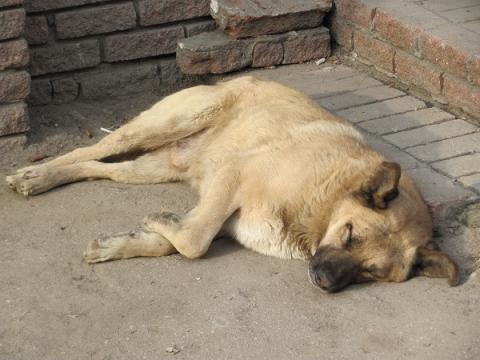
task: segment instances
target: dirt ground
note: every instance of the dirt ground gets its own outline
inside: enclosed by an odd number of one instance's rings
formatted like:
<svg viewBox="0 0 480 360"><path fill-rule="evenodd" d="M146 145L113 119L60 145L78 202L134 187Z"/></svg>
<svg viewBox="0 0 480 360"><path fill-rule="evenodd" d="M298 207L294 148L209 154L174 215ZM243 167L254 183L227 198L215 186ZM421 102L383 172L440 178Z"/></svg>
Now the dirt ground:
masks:
<svg viewBox="0 0 480 360"><path fill-rule="evenodd" d="M0 359L373 359L480 359L480 279L476 272L466 274L461 286L450 289L445 279L416 278L402 284L371 284L352 286L340 293L331 295L323 294L308 282L306 264L301 261L289 261L266 257L246 250L226 239L214 243L208 254L201 260L189 261L178 255L161 258L140 258L88 266L82 259L82 253L88 241L100 234L135 229L145 215L162 207L184 213L195 204L196 196L183 184L133 186L104 181L68 185L39 196L25 199L0 182ZM2 155L0 162L0 178L36 158L55 155L98 140L104 134L99 128L114 128L158 99L154 94L140 97L97 103L83 103L34 108L31 115L34 126L27 150ZM436 239L448 245L463 241L461 232Z"/></svg>

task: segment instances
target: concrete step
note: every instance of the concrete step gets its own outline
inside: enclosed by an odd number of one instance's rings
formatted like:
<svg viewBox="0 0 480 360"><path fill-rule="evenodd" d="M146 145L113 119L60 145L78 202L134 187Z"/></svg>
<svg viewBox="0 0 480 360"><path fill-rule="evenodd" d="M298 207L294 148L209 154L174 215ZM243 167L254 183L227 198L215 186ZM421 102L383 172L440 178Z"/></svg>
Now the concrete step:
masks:
<svg viewBox="0 0 480 360"><path fill-rule="evenodd" d="M317 27L321 24L325 15L332 7L332 0L230 0L211 0L211 14L221 29L226 32L229 36L236 38L242 38L270 34L282 33L292 30L296 30Z"/></svg>
<svg viewBox="0 0 480 360"><path fill-rule="evenodd" d="M177 63L182 71L187 74L216 74L234 71L250 66L255 67L267 67L282 64L302 63L308 61L328 57L330 53L330 39L329 30L324 27L315 28L272 35L266 35L254 38L240 39L233 39L221 31L203 33L186 39L182 39L178 44L176 53Z"/></svg>

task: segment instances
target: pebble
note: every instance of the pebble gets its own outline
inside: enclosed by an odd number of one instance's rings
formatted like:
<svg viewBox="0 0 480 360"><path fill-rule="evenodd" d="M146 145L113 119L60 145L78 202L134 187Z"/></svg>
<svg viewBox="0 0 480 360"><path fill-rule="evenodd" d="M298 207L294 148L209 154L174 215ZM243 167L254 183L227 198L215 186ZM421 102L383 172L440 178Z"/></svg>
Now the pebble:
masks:
<svg viewBox="0 0 480 360"><path fill-rule="evenodd" d="M174 346L168 347L164 350L168 353L171 353L176 354L180 352L180 350L175 346L177 345L172 345Z"/></svg>

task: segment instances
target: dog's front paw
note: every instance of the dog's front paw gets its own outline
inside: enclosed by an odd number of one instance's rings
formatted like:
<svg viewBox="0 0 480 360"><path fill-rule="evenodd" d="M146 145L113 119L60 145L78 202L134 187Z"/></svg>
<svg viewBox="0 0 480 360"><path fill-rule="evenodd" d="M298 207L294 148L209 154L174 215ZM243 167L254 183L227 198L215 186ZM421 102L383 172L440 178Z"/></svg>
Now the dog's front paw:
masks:
<svg viewBox="0 0 480 360"><path fill-rule="evenodd" d="M181 219L177 214L167 211L161 211L159 212L150 214L143 219L143 225L146 230L157 232L162 234L167 227L171 229L172 228L177 228L179 224Z"/></svg>
<svg viewBox="0 0 480 360"><path fill-rule="evenodd" d="M131 232L129 233L120 233L109 236L102 236L97 239L90 241L86 249L83 254L84 260L88 263L95 263L118 259L123 258L123 249L125 245L126 240L131 237L135 237L135 232Z"/></svg>

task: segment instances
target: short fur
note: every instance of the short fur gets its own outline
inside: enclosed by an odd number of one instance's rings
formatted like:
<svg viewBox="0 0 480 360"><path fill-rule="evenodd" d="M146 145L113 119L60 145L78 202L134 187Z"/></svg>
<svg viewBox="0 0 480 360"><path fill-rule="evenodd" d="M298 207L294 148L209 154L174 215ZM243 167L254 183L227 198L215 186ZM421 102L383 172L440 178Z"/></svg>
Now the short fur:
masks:
<svg viewBox="0 0 480 360"><path fill-rule="evenodd" d="M178 252L189 258L201 257L207 250L212 240L219 235L231 236L246 247L264 254L285 258L310 259L310 277L315 284L329 291L335 291L349 283L370 280L403 281L415 274L448 277L452 285L458 283L458 269L449 257L429 245L432 232L431 219L424 202L414 184L405 174L401 175L399 166L386 160L369 146L360 133L347 122L326 111L305 95L274 82L261 81L251 77L243 77L211 86L197 86L169 96L93 146L78 149L44 164L22 169L6 179L10 187L26 196L38 194L59 185L76 181L104 178L120 182L136 184L186 181L198 191L200 198L198 205L183 218L163 210L144 219L144 230L126 234L122 233L92 241L83 256L88 263L140 256L160 256ZM133 154L138 155L133 160L110 162Z"/></svg>

